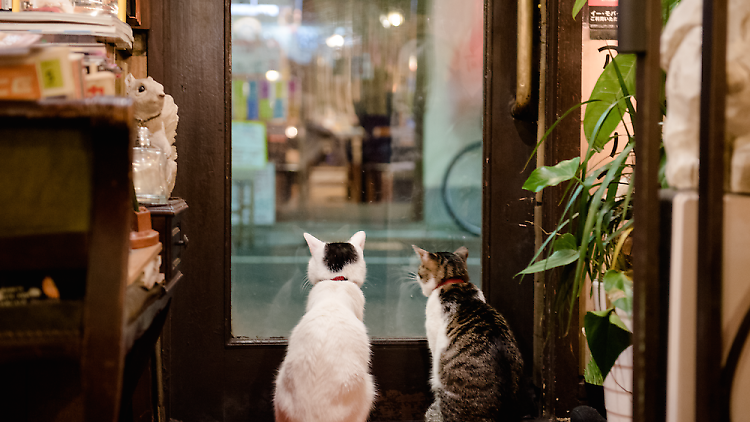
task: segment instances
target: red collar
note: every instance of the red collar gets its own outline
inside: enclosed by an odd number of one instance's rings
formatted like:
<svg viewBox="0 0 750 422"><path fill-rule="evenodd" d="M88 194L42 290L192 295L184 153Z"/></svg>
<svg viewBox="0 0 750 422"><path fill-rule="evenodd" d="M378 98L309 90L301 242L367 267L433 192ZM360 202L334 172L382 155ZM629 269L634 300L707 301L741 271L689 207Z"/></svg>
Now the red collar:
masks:
<svg viewBox="0 0 750 422"><path fill-rule="evenodd" d="M338 276L329 280L336 281L347 281L348 279L342 276Z"/></svg>
<svg viewBox="0 0 750 422"><path fill-rule="evenodd" d="M461 279L457 278L452 278L444 280L437 285L435 289L437 289L445 285L450 284L455 284L464 283L465 281Z"/></svg>

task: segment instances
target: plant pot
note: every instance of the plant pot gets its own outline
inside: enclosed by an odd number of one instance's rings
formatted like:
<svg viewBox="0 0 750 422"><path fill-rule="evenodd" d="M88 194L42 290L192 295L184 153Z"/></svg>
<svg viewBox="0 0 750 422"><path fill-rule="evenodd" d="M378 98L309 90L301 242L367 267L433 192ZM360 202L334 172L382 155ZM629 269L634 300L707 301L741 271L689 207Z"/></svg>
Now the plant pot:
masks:
<svg viewBox="0 0 750 422"><path fill-rule="evenodd" d="M138 212L134 212L134 216L130 236L130 249L138 249L155 245L159 242L159 233L152 229L150 211L141 205Z"/></svg>
<svg viewBox="0 0 750 422"><path fill-rule="evenodd" d="M633 399L632 395L633 377L633 345L624 350L620 355L604 381L604 400L607 417L607 422L628 422L632 421L632 413ZM600 281L594 281L593 285L596 310L600 310L607 309L606 298L606 294ZM618 315L628 329L632 332L632 319L619 313Z"/></svg>

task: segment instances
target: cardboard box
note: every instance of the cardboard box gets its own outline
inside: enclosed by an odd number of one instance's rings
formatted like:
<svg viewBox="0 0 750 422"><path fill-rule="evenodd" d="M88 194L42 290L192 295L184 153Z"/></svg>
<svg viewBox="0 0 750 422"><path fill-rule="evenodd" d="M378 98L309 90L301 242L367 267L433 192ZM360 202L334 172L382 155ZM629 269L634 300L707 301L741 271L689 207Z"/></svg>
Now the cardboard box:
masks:
<svg viewBox="0 0 750 422"><path fill-rule="evenodd" d="M74 73L75 64L70 62L70 48L60 47L35 49L28 54L20 56L0 56L0 99L17 100L35 100L48 97L58 97L77 98L77 92L80 92L80 74ZM75 89L78 78L79 90Z"/></svg>

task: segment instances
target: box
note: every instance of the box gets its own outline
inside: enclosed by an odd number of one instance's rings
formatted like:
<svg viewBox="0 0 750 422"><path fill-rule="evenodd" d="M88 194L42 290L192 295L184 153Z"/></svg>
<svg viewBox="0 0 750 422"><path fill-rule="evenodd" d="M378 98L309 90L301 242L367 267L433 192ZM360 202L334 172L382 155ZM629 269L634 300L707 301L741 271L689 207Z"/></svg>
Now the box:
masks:
<svg viewBox="0 0 750 422"><path fill-rule="evenodd" d="M0 99L15 100L35 100L48 97L56 97L79 98L81 74L73 71L76 67L75 61L71 62L69 48L61 47L35 49L29 54L18 56L0 56Z"/></svg>

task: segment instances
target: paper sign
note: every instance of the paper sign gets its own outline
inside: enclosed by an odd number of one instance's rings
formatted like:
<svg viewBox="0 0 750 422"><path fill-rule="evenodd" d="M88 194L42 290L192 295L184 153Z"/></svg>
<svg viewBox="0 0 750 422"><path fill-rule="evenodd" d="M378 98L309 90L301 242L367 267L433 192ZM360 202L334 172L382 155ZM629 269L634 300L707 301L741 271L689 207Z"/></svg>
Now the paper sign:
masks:
<svg viewBox="0 0 750 422"><path fill-rule="evenodd" d="M232 172L234 178L244 178L248 176L248 171L261 169L265 167L267 161L266 136L266 128L264 124L259 122L245 121L232 121Z"/></svg>

